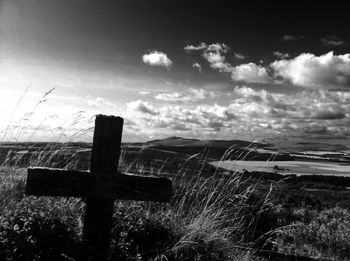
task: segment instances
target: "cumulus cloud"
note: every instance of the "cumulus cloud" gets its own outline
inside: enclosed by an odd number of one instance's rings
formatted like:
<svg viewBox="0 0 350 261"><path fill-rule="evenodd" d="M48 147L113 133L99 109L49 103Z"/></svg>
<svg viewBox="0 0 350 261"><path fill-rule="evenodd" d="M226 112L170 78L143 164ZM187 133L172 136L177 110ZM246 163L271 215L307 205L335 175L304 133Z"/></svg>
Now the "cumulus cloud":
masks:
<svg viewBox="0 0 350 261"><path fill-rule="evenodd" d="M199 89L191 88L186 92L177 92L161 93L156 95L154 99L170 102L197 102L195 101L203 100L210 97L215 97L215 93L212 91L208 91L203 89Z"/></svg>
<svg viewBox="0 0 350 261"><path fill-rule="evenodd" d="M187 45L185 49L193 51L200 51L204 59L209 63L210 67L220 72L230 74L232 80L241 82L259 84L280 84L287 81L297 86L309 88L321 88L334 89L349 87L350 83L350 54L336 55L332 52L319 56L309 53L303 53L291 60L289 54L276 51L273 54L279 59L271 63L269 67L256 64L251 62L237 65L235 66L226 61L226 56L230 49L227 45L223 43L208 44L202 43L197 46ZM293 39L300 38L303 36L296 36L286 35L285 39ZM200 68L196 63L194 67Z"/></svg>
<svg viewBox="0 0 350 261"><path fill-rule="evenodd" d="M194 107L190 107L186 108L178 106L170 107L171 106L166 106L160 109L161 113L160 117L156 117L157 126L164 126L172 128L179 130L178 126L182 126L182 130L186 129L189 130L194 130L202 132L208 131L212 132L219 131L222 127L230 125L230 121L232 121L235 117L233 113L228 111L227 107L214 104L216 105L198 105Z"/></svg>
<svg viewBox="0 0 350 261"><path fill-rule="evenodd" d="M230 50L228 46L224 44L215 43L217 44L212 44L208 45L206 49L203 52L202 56L209 62L210 66L214 69L218 69L219 71L228 72L230 71L231 66L230 64L225 62L225 54Z"/></svg>
<svg viewBox="0 0 350 261"><path fill-rule="evenodd" d="M137 101L134 101L127 103L127 108L134 111L140 112L146 114L155 115L159 113L152 105L145 101L139 100L135 100Z"/></svg>
<svg viewBox="0 0 350 261"><path fill-rule="evenodd" d="M317 137L326 137L323 135L334 135L343 136L350 133L349 119L350 103L350 93L345 92L329 92L324 90L312 91L305 90L295 93L277 93L244 86L234 88L232 92L232 100L227 105L186 103L180 105L175 103L159 104L157 108L148 102L138 100L128 104L128 108L141 113L131 115L140 129L158 134L165 133L172 135L176 133L187 136L197 136L202 138L206 136L218 135L229 138L236 137L249 139L269 136L273 137L292 136L303 138L307 134ZM181 97L181 95L172 94L161 98L169 99Z"/></svg>
<svg viewBox="0 0 350 261"><path fill-rule="evenodd" d="M193 106L189 105L185 106L171 105L164 105L158 108L156 114L142 113L134 115L129 111L129 117L135 118L139 129L144 129L148 132L155 132L158 134L166 132L174 136L174 131L184 133L191 133L195 135L210 135L227 127L235 120L234 112L229 111L227 107L215 104L213 105L197 105ZM133 110L140 110L140 102L131 105ZM148 104L148 107L154 108L152 104Z"/></svg>
<svg viewBox="0 0 350 261"><path fill-rule="evenodd" d="M274 70L275 76L279 77L290 82L295 85L308 88L343 88L349 87L350 81L350 54L336 55L332 52L319 56L309 53L303 53L292 59L287 59L282 57L282 54L274 52L275 56L280 56L281 60L276 61L270 64L270 67Z"/></svg>
<svg viewBox="0 0 350 261"><path fill-rule="evenodd" d="M256 117L261 118L265 117L271 119L275 118L288 119L291 121L299 120L341 120L346 118L346 112L350 105L346 104L350 101L350 94L338 92L327 92L323 91L317 92L310 92L304 91L294 94L271 93L264 90L255 90L249 87L236 87L234 90L235 101L230 106L235 108L236 112L244 112L244 114L248 114L252 117Z"/></svg>
<svg viewBox="0 0 350 261"><path fill-rule="evenodd" d="M200 73L202 69L200 64L199 63L195 63L191 66L194 68L198 69L198 70Z"/></svg>
<svg viewBox="0 0 350 261"><path fill-rule="evenodd" d="M232 67L231 72L231 76L232 80L237 81L242 81L248 83L273 83L273 79L269 76L267 71L264 67L260 65L256 65L255 63L249 63L245 64L242 64L235 67Z"/></svg>
<svg viewBox="0 0 350 261"><path fill-rule="evenodd" d="M209 97L214 97L216 96L214 92L213 91L209 91L202 89L189 88L191 89L188 91L192 94L195 99L205 99Z"/></svg>
<svg viewBox="0 0 350 261"><path fill-rule="evenodd" d="M139 94L142 95L148 95L152 93L149 91L139 91Z"/></svg>
<svg viewBox="0 0 350 261"><path fill-rule="evenodd" d="M144 54L142 57L143 62L152 66L160 66L164 67L169 68L173 63L167 56L165 53L157 51L153 51L148 54Z"/></svg>
<svg viewBox="0 0 350 261"><path fill-rule="evenodd" d="M161 93L156 95L155 98L155 99L165 101L171 102L182 101L188 101L189 99L188 97L181 93L177 92L171 92L169 93Z"/></svg>
<svg viewBox="0 0 350 261"><path fill-rule="evenodd" d="M211 45L203 44L195 47L191 46L191 50L198 50L202 51L202 55L205 60L210 64L210 67L221 72L230 74L233 81L240 81L248 83L273 83L273 79L268 75L267 69L260 65L253 63L242 64L237 66L233 66L227 62L225 56L230 50L230 49L226 44L222 43L209 44ZM243 59L245 58L242 54L234 53L235 57L239 59Z"/></svg>
<svg viewBox="0 0 350 261"><path fill-rule="evenodd" d="M113 107L114 105L114 104L105 99L101 97L91 98L93 97L88 96L87 99L88 104L90 107L99 108L102 106L104 106Z"/></svg>
<svg viewBox="0 0 350 261"><path fill-rule="evenodd" d="M192 45L186 45L184 48L185 51L188 52L197 51L202 50L207 48L207 44L202 42L201 44L200 42L200 44L196 46Z"/></svg>
<svg viewBox="0 0 350 261"><path fill-rule="evenodd" d="M324 45L329 46L339 46L344 44L344 41L343 41L339 38L337 36L331 35L333 36L327 36L321 39L321 41Z"/></svg>
<svg viewBox="0 0 350 261"><path fill-rule="evenodd" d="M327 53L327 54L319 56L309 53L303 53L293 59L287 60L285 59L273 62L270 66L274 69L276 75L281 77L289 81L293 84L303 87L317 88L340 87L349 87L350 81L350 54L336 55L332 52Z"/></svg>
<svg viewBox="0 0 350 261"><path fill-rule="evenodd" d="M281 59L285 59L290 57L291 56L287 53L283 53L278 51L274 51L276 52L273 52L273 55L278 58Z"/></svg>

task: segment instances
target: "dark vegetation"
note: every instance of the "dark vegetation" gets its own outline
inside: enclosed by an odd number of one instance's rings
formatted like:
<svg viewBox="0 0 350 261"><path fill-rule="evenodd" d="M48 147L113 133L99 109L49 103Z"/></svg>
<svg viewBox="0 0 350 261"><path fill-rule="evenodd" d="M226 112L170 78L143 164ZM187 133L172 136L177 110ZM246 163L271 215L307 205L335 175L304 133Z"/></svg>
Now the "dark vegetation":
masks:
<svg viewBox="0 0 350 261"><path fill-rule="evenodd" d="M143 144L125 144L121 162L121 170L143 174L164 175L172 178L175 185L175 194L170 204L117 201L114 209L111 249L111 260L154 260L158 261L199 260L266 260L266 255L259 254L259 250L302 256L331 258L327 260L350 260L350 203L349 178L332 176L300 176L292 175L284 176L274 173L237 173L218 170L206 163L208 159L220 160L224 154L219 155L218 151L225 153L227 157L244 157L244 152L249 150L250 143L238 142L234 144L224 141L215 144L211 141L183 140L175 137L167 140L161 140ZM28 197L24 195L26 171L23 167L35 165L74 169L89 169L90 144L21 144L3 144L0 149L0 158L2 165L0 169L0 260L79 260L79 252L81 244L84 199L40 197ZM232 154L227 154L228 147L233 145ZM256 147L264 148L267 144L255 144ZM195 146L190 149L189 143L199 143ZM176 146L174 142L181 142L181 146ZM209 143L211 147L204 149ZM273 260L282 260L280 257Z"/></svg>
<svg viewBox="0 0 350 261"><path fill-rule="evenodd" d="M290 174L282 175L277 173L259 172L244 172L245 176L248 177L259 179L275 181L282 181L285 183L289 184L289 187L295 189L302 189L300 188L309 189L318 189L343 190L347 190L347 187L350 187L350 177L346 176L318 175L301 175L299 176L295 174Z"/></svg>

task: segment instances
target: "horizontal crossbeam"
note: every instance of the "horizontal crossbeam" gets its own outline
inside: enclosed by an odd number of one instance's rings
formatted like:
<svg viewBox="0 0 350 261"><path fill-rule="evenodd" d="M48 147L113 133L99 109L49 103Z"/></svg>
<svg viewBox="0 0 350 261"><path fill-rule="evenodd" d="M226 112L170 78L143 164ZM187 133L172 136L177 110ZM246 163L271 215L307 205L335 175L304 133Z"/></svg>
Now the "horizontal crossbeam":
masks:
<svg viewBox="0 0 350 261"><path fill-rule="evenodd" d="M110 199L118 199L144 201L169 202L172 195L172 186L171 181L165 178L132 175L120 173L113 175L102 173L97 174L86 171L71 171L59 169L47 168L29 168L28 173L26 191L26 195L45 196L80 197L94 197Z"/></svg>

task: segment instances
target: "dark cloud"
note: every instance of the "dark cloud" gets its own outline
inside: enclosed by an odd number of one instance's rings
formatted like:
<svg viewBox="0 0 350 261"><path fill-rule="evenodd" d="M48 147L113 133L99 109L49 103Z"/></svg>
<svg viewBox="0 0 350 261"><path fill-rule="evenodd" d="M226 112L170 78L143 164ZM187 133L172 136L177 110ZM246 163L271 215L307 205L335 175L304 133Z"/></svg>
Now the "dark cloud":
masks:
<svg viewBox="0 0 350 261"><path fill-rule="evenodd" d="M170 126L170 128L175 129L173 130L183 131L187 131L191 129L190 127L186 126L186 124L178 122L177 123Z"/></svg>
<svg viewBox="0 0 350 261"><path fill-rule="evenodd" d="M321 41L324 45L329 46L339 46L344 44L344 41L337 37L338 36L331 35L333 36L327 36L321 39Z"/></svg>
<svg viewBox="0 0 350 261"><path fill-rule="evenodd" d="M235 51L234 56L237 60L238 59L243 60L247 58L246 56L240 53L236 53Z"/></svg>
<svg viewBox="0 0 350 261"><path fill-rule="evenodd" d="M319 111L315 113L316 114L312 116L313 119L324 120L335 120L344 119L346 116L347 115L343 112L337 111L333 111L326 110L322 111Z"/></svg>
<svg viewBox="0 0 350 261"><path fill-rule="evenodd" d="M211 121L210 123L209 121L208 127L212 128L214 131L219 131L223 126L224 128L224 126L223 122L219 121Z"/></svg>
<svg viewBox="0 0 350 261"><path fill-rule="evenodd" d="M324 135L329 134L328 128L326 126L320 125L311 124L311 125L305 127L303 130L304 133L313 134Z"/></svg>
<svg viewBox="0 0 350 261"><path fill-rule="evenodd" d="M299 35L284 35L282 38L283 41L292 41L299 40L305 38L305 36Z"/></svg>

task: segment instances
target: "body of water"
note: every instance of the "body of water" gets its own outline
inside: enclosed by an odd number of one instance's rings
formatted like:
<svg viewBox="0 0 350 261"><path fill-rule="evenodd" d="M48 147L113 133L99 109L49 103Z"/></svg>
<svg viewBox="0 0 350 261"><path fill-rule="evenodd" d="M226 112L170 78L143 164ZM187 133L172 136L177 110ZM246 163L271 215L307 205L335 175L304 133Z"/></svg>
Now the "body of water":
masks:
<svg viewBox="0 0 350 261"><path fill-rule="evenodd" d="M324 162L302 161L242 161L234 160L232 161L220 161L212 162L211 164L216 167L220 167L228 170L237 171L242 171L246 170L251 172L252 171L270 172L282 174L313 175L311 174L322 175L329 175L350 176L350 164L347 164L335 162Z"/></svg>

